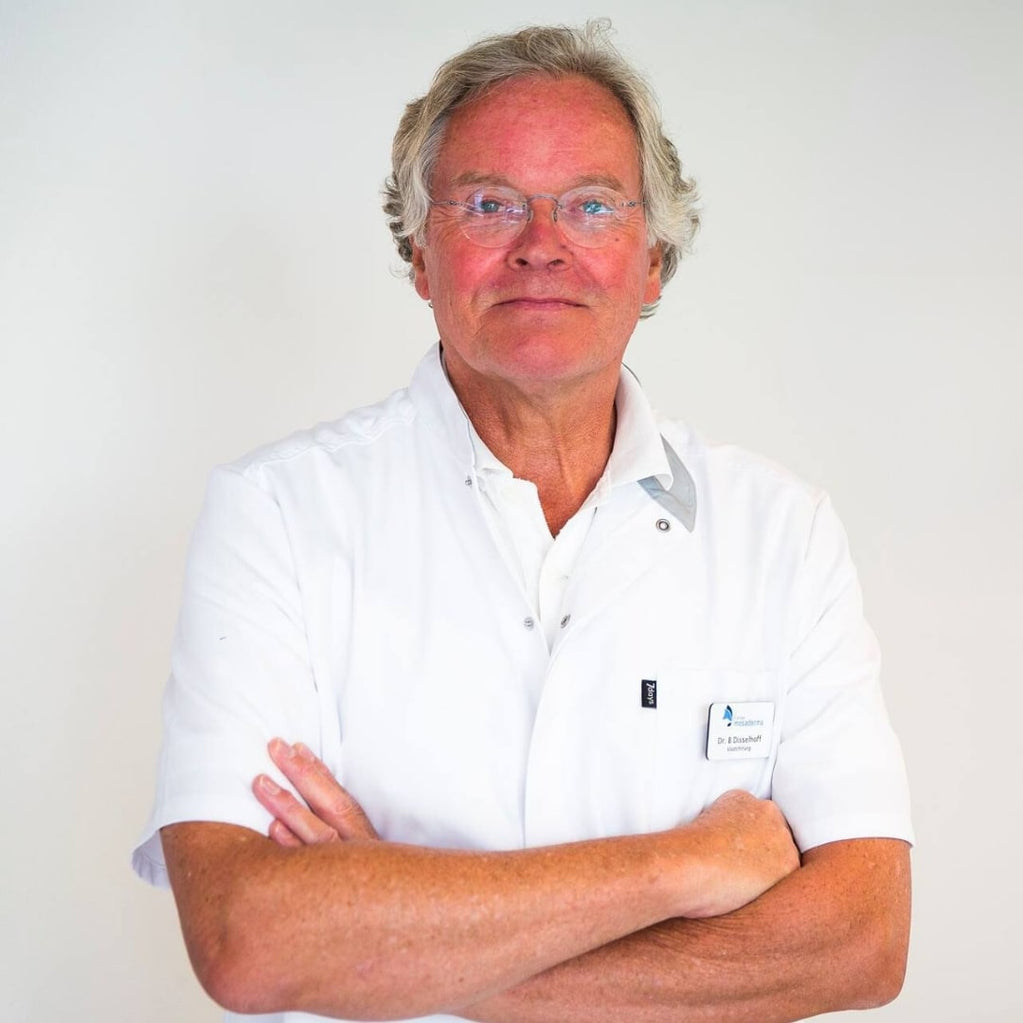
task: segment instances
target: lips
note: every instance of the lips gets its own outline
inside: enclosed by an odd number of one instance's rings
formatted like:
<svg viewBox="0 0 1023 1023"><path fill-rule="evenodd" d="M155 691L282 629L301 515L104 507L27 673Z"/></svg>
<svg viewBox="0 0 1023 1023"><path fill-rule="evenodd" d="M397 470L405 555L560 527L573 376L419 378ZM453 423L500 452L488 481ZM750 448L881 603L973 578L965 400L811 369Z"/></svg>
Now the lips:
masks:
<svg viewBox="0 0 1023 1023"><path fill-rule="evenodd" d="M568 297L558 296L527 296L510 297L499 301L494 305L507 306L514 306L522 308L534 308L540 310L547 308L552 309L571 307L579 307L584 304Z"/></svg>

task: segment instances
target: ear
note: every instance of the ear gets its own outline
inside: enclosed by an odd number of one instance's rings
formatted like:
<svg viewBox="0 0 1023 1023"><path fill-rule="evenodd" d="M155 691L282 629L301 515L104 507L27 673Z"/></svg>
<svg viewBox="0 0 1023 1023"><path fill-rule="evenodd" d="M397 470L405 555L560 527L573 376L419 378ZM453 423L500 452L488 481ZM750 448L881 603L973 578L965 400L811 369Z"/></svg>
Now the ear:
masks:
<svg viewBox="0 0 1023 1023"><path fill-rule="evenodd" d="M649 264L643 299L644 304L649 304L657 301L661 295L661 272L663 260L660 242L649 249Z"/></svg>
<svg viewBox="0 0 1023 1023"><path fill-rule="evenodd" d="M410 238L412 253L411 263L413 271L415 288L420 297L426 300L430 300L430 290L423 248Z"/></svg>

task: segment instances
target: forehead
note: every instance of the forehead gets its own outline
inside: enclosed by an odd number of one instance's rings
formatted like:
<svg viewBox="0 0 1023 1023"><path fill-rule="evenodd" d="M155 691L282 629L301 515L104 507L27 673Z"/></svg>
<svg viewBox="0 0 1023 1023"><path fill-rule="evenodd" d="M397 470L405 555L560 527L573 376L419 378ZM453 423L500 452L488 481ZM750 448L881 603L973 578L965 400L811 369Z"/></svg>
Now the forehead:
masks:
<svg viewBox="0 0 1023 1023"><path fill-rule="evenodd" d="M506 183L525 191L561 191L593 179L615 184L629 194L638 194L641 178L635 130L622 104L608 89L586 77L529 76L512 79L495 86L483 96L456 109L449 120L431 178L433 191L465 181L489 180Z"/></svg>

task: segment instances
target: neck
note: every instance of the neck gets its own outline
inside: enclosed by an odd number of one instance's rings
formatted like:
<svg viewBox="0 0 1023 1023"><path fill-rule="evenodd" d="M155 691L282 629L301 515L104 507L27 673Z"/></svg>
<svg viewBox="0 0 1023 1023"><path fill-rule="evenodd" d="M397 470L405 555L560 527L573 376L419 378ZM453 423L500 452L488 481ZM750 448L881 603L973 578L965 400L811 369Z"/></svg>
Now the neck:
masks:
<svg viewBox="0 0 1023 1023"><path fill-rule="evenodd" d="M462 372L446 360L450 381L462 405L483 442L515 476L535 483L548 527L555 536L586 499L602 475L614 443L616 420L614 401L618 382L618 370L576 381L522 386L505 380L484 379Z"/></svg>

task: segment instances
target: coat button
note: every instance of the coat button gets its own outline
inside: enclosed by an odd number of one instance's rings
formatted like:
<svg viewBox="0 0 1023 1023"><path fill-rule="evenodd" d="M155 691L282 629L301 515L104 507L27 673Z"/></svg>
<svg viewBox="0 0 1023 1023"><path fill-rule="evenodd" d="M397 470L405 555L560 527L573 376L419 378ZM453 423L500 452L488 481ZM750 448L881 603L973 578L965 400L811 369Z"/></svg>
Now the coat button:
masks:
<svg viewBox="0 0 1023 1023"><path fill-rule="evenodd" d="M531 617L526 617L523 622L524 627L528 630L532 630L535 626L535 620Z"/></svg>
<svg viewBox="0 0 1023 1023"><path fill-rule="evenodd" d="M571 614L566 614L560 621L560 626L563 630L569 623L571 618Z"/></svg>

